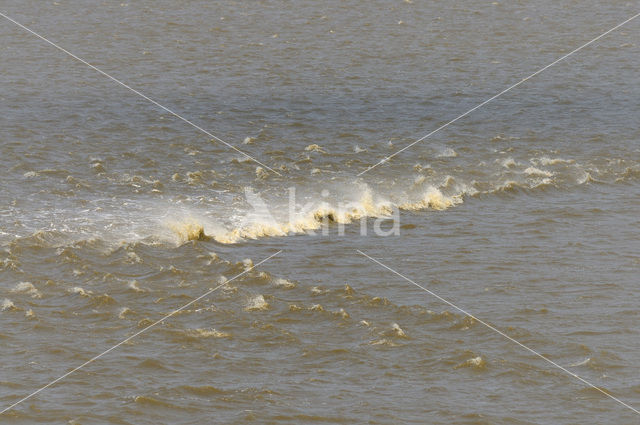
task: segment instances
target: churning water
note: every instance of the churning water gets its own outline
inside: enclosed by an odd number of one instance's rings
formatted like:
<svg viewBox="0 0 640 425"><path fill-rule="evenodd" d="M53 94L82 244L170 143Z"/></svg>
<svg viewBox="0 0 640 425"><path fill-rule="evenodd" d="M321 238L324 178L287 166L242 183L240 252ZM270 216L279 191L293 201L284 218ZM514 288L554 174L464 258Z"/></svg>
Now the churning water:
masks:
<svg viewBox="0 0 640 425"><path fill-rule="evenodd" d="M228 423L637 424L638 415L359 254L359 249L632 406L640 407L638 284L640 280L640 20L634 20L360 177L362 171L638 12L637 3L624 1L452 2L424 1L158 1L118 2L2 0L1 11L257 159L261 165L211 138L1 17L0 28L0 408L4 408L210 290L237 276L214 292L0 416L0 423L143 424L174 423ZM280 249L280 255L251 268Z"/></svg>

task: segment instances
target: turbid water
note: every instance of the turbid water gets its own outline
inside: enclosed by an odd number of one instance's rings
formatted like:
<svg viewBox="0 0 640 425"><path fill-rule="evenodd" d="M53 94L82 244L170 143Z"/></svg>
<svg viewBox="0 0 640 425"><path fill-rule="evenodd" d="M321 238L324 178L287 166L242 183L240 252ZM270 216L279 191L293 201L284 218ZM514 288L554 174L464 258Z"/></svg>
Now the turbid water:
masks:
<svg viewBox="0 0 640 425"><path fill-rule="evenodd" d="M5 19L0 19L0 396L1 410L236 275L241 276L0 416L0 423L141 424L261 423L478 424L638 424L639 415L356 252L364 252L635 408L640 408L638 283L640 279L640 20L634 20L362 176L363 170L639 12L637 3L624 1L456 2L412 1L245 2L165 1L117 2L2 0L1 11L262 162L263 166L220 143Z"/></svg>

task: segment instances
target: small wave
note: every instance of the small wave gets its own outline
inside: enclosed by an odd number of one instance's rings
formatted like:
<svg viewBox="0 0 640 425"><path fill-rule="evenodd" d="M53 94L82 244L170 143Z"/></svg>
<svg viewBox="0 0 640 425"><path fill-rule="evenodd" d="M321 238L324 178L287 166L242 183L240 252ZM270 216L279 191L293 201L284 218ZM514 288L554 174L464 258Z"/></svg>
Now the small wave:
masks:
<svg viewBox="0 0 640 425"><path fill-rule="evenodd" d="M533 164L534 163L539 163L539 164L544 166L562 164L572 164L576 161L572 160L569 160L561 158L540 157L542 158L536 158L532 159Z"/></svg>
<svg viewBox="0 0 640 425"><path fill-rule="evenodd" d="M417 201L404 203L399 206L401 209L408 210L418 210L427 209L444 210L458 204L462 203L462 195L446 196L438 189L432 186L430 186L425 192L422 198Z"/></svg>
<svg viewBox="0 0 640 425"><path fill-rule="evenodd" d="M127 262L133 264L139 264L143 262L141 258L134 252L128 252L127 255Z"/></svg>
<svg viewBox="0 0 640 425"><path fill-rule="evenodd" d="M305 149L305 151L311 151L315 152L326 153L326 152L323 148L316 144L310 144L312 145L308 145Z"/></svg>
<svg viewBox="0 0 640 425"><path fill-rule="evenodd" d="M127 285L127 287L136 292L146 292L146 290L141 288L138 286L138 282L135 280L131 280Z"/></svg>
<svg viewBox="0 0 640 425"><path fill-rule="evenodd" d="M577 179L577 183L580 185L582 185L586 183L592 183L596 182L596 178L595 180L590 173L586 171L584 171L582 176Z"/></svg>
<svg viewBox="0 0 640 425"><path fill-rule="evenodd" d="M516 166L517 164L517 162L511 157L509 157L499 161L500 165L501 165L505 168L512 168Z"/></svg>
<svg viewBox="0 0 640 425"><path fill-rule="evenodd" d="M3 311L10 311L17 310L17 308L13 302L9 299L5 298L0 304L0 310Z"/></svg>
<svg viewBox="0 0 640 425"><path fill-rule="evenodd" d="M278 278L273 281L273 285L277 287L279 287L287 289L291 289L296 287L295 283L285 279L281 278Z"/></svg>
<svg viewBox="0 0 640 425"><path fill-rule="evenodd" d="M118 316L119 319L126 319L126 316L134 313L132 310L127 307L124 307L120 309Z"/></svg>
<svg viewBox="0 0 640 425"><path fill-rule="evenodd" d="M175 234L179 239L181 243L194 240L204 240L208 239L205 233L204 226L200 223L193 219L188 219L185 221L175 221L167 223L167 225Z"/></svg>
<svg viewBox="0 0 640 425"><path fill-rule="evenodd" d="M406 338L407 336L404 330L396 323L395 322L392 326L392 332L397 336L402 338Z"/></svg>
<svg viewBox="0 0 640 425"><path fill-rule="evenodd" d="M263 167L259 166L255 169L256 178L260 180L263 180L268 178L269 176L269 172L266 171Z"/></svg>
<svg viewBox="0 0 640 425"><path fill-rule="evenodd" d="M343 319L348 319L351 317L349 313L347 312L342 308L341 308L337 311L333 311L332 314L337 317L339 317Z"/></svg>
<svg viewBox="0 0 640 425"><path fill-rule="evenodd" d="M316 311L321 312L325 311L324 307L320 304L315 304L308 308L311 311Z"/></svg>
<svg viewBox="0 0 640 425"><path fill-rule="evenodd" d="M310 290L313 295L320 295L327 294L331 291L328 289L324 289L317 286L315 286L310 289Z"/></svg>
<svg viewBox="0 0 640 425"><path fill-rule="evenodd" d="M524 170L524 174L536 176L547 177L551 177L555 174L551 172L546 170L542 170L535 167L529 167Z"/></svg>
<svg viewBox="0 0 640 425"><path fill-rule="evenodd" d="M624 169L622 173L620 173L620 177L619 177L615 180L618 181L632 180L637 178L640 177L640 166L631 166L633 167L628 167Z"/></svg>
<svg viewBox="0 0 640 425"><path fill-rule="evenodd" d="M197 328L199 329L190 329L185 331L185 335L196 338L227 338L231 337L231 333L222 332L215 329L203 329Z"/></svg>
<svg viewBox="0 0 640 425"><path fill-rule="evenodd" d="M248 301L245 307L245 311L261 311L268 310L270 306L268 302L265 299L263 295L257 295Z"/></svg>
<svg viewBox="0 0 640 425"><path fill-rule="evenodd" d="M488 191L488 193L511 192L516 192L520 190L525 190L531 188L531 186L527 184L524 184L518 181L509 179L497 185L495 189Z"/></svg>
<svg viewBox="0 0 640 425"><path fill-rule="evenodd" d="M591 363L591 358L587 358L582 361L571 364L570 363L570 367L576 367L583 366L587 365Z"/></svg>
<svg viewBox="0 0 640 425"><path fill-rule="evenodd" d="M377 340L376 340L369 342L369 345L378 346L393 347L397 347L402 346L402 344L394 342L393 340L385 338Z"/></svg>
<svg viewBox="0 0 640 425"><path fill-rule="evenodd" d="M32 283L28 282L20 282L9 292L16 293L25 293L33 298L41 298L42 294L38 290Z"/></svg>
<svg viewBox="0 0 640 425"><path fill-rule="evenodd" d="M84 297L89 297L93 294L92 291L88 291L80 287L74 287L70 289L67 291L73 294L77 294Z"/></svg>
<svg viewBox="0 0 640 425"><path fill-rule="evenodd" d="M440 158L451 158L456 157L459 155L458 154L454 149L450 148L446 148L438 154L436 156Z"/></svg>
<svg viewBox="0 0 640 425"><path fill-rule="evenodd" d="M461 363L454 367L454 369L465 368L481 369L485 369L486 367L486 362L482 357L478 356L473 358L472 358L465 361Z"/></svg>
<svg viewBox="0 0 640 425"><path fill-rule="evenodd" d="M187 409L186 407L174 404L164 401L148 396L136 396L134 399L135 403L138 404L153 408L157 408L161 407L163 408L178 409Z"/></svg>

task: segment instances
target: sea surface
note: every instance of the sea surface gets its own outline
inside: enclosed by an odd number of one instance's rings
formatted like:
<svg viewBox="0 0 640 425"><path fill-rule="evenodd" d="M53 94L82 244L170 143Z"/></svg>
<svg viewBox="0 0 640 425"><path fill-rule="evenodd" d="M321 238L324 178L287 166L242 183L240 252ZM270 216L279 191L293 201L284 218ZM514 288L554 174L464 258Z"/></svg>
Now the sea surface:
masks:
<svg viewBox="0 0 640 425"><path fill-rule="evenodd" d="M131 336L135 337L0 415L2 424L637 424L640 415L567 373L573 373L634 408L640 407L640 18L630 22L364 174L368 168L639 12L639 3L627 1L280 1L78 1L0 0L1 12L243 152L236 151L0 16L0 411ZM438 298L433 293L560 365L563 371Z"/></svg>

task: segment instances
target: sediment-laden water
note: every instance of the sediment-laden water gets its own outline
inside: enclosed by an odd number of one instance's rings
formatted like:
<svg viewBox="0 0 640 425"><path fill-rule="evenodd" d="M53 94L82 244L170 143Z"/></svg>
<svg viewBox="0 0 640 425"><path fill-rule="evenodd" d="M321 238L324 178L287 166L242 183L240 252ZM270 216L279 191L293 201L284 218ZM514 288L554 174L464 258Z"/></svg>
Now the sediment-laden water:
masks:
<svg viewBox="0 0 640 425"><path fill-rule="evenodd" d="M0 416L0 423L143 424L174 423L227 423L632 424L638 415L363 256L362 251L632 406L640 409L638 282L640 274L640 75L640 21L634 20L437 133L360 176L360 172L639 12L631 2L436 2L432 1L314 2L113 2L4 0L0 11L257 159L261 165L180 120L5 19L0 17L0 405L1 410L214 288L214 292Z"/></svg>

